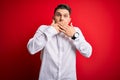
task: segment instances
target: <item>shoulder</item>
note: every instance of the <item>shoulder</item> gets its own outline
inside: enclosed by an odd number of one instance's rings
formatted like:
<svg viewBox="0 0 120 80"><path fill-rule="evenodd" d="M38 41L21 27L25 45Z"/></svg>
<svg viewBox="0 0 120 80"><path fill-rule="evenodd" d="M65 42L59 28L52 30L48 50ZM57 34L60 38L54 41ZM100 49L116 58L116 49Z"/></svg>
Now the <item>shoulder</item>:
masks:
<svg viewBox="0 0 120 80"><path fill-rule="evenodd" d="M43 31L47 29L49 26L50 25L40 25L38 29L39 30Z"/></svg>

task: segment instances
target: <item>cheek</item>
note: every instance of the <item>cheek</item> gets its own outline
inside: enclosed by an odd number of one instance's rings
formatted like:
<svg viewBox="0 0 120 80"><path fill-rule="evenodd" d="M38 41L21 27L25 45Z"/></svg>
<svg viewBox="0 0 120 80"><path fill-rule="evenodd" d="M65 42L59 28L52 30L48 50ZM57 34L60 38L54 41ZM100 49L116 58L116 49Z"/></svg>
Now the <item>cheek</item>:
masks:
<svg viewBox="0 0 120 80"><path fill-rule="evenodd" d="M70 23L70 19L65 19L65 23L66 21L68 25Z"/></svg>
<svg viewBox="0 0 120 80"><path fill-rule="evenodd" d="M55 17L54 19L57 23L60 19L59 17Z"/></svg>

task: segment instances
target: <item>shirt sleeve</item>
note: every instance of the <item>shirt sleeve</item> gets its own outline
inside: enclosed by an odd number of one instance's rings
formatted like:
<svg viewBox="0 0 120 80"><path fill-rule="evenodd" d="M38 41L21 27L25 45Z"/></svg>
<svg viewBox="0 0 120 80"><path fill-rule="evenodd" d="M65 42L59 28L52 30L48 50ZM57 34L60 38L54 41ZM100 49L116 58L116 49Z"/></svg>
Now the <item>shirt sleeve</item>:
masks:
<svg viewBox="0 0 120 80"><path fill-rule="evenodd" d="M73 43L78 50L79 50L82 55L88 58L91 56L92 52L92 48L90 44L86 41L82 33L79 28L75 27L76 33L77 31L79 33L79 37L74 40L73 39Z"/></svg>
<svg viewBox="0 0 120 80"><path fill-rule="evenodd" d="M47 42L48 41L52 38L51 37L55 35L56 33L57 35L57 32L54 27L49 26L51 27L49 27L45 25L41 25L43 26L40 26L33 37L34 38L31 38L28 42L27 46L28 50L31 54L34 54L38 52L44 48Z"/></svg>

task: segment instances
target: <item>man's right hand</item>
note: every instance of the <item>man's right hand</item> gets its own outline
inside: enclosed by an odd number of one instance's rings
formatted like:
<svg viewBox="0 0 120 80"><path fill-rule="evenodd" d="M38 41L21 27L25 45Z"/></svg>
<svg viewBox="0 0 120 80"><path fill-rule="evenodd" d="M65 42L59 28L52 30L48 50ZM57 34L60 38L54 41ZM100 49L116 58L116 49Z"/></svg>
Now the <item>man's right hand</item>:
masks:
<svg viewBox="0 0 120 80"><path fill-rule="evenodd" d="M54 20L53 20L51 24L51 26L55 28L58 33L60 32L59 29L58 24L56 24Z"/></svg>

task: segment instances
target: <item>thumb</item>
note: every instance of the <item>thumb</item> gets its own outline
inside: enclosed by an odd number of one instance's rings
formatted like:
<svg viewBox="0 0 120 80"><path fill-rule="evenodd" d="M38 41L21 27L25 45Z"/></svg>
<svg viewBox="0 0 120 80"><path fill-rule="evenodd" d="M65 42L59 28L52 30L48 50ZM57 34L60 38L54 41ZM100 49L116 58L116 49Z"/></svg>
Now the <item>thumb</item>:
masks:
<svg viewBox="0 0 120 80"><path fill-rule="evenodd" d="M72 21L70 24L71 27L73 27Z"/></svg>
<svg viewBox="0 0 120 80"><path fill-rule="evenodd" d="M53 18L51 25L55 24L55 22Z"/></svg>

